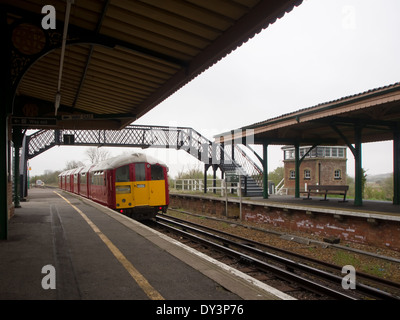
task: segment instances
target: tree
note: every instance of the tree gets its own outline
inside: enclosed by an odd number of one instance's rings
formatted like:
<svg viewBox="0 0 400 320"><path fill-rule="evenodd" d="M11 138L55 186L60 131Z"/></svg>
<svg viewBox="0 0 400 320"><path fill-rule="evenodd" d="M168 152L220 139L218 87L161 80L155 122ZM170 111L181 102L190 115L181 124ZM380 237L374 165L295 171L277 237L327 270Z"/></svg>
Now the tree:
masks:
<svg viewBox="0 0 400 320"><path fill-rule="evenodd" d="M68 170L84 166L84 163L80 161L72 160L73 161L68 161L66 164L66 166L64 170Z"/></svg>
<svg viewBox="0 0 400 320"><path fill-rule="evenodd" d="M33 184L37 181L35 180L41 180L47 185L57 186L58 184L58 175L62 172L58 171L45 170L43 174L42 175L32 176L30 178L31 184Z"/></svg>
<svg viewBox="0 0 400 320"><path fill-rule="evenodd" d="M177 176L177 179L202 179L204 178L204 174L200 169L198 165L196 168L190 168L189 166L187 171L180 171Z"/></svg>
<svg viewBox="0 0 400 320"><path fill-rule="evenodd" d="M273 171L268 173L268 179L274 182L274 183L276 187L279 183L284 177L284 167L278 167Z"/></svg>
<svg viewBox="0 0 400 320"><path fill-rule="evenodd" d="M393 179L393 174L392 172L391 176L384 179L381 184L382 188L383 191L387 199L391 200L393 197L394 186Z"/></svg>
<svg viewBox="0 0 400 320"><path fill-rule="evenodd" d="M86 154L91 164L95 164L99 162L107 159L110 157L110 153L106 150L99 148L90 148L86 150Z"/></svg>
<svg viewBox="0 0 400 320"><path fill-rule="evenodd" d="M347 175L346 182L347 180L347 185L349 185L349 189L347 194L350 196L355 196L355 181L354 177ZM361 181L362 195L364 199L364 193L366 185L367 179L367 169L366 171L363 167L362 170L362 176Z"/></svg>
<svg viewBox="0 0 400 320"><path fill-rule="evenodd" d="M362 176L361 180L362 188L362 195L364 198L364 192L367 180L367 169L366 171L363 167L362 170Z"/></svg>

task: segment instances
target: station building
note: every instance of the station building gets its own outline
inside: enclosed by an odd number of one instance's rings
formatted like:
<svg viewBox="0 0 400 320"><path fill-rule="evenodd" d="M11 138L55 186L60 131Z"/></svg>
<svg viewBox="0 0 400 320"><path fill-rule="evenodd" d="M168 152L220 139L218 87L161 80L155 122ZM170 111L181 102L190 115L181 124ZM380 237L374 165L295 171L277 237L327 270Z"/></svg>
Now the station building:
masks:
<svg viewBox="0 0 400 320"><path fill-rule="evenodd" d="M303 159L300 164L300 170L299 174L301 190L307 190L307 185L347 185L347 176L346 165L347 163L346 146L318 146L312 149L312 146L303 146L299 148L299 158ZM287 191L287 194L291 195L295 195L295 181L296 177L295 166L295 146L285 146L282 147L284 159L284 186L283 190Z"/></svg>

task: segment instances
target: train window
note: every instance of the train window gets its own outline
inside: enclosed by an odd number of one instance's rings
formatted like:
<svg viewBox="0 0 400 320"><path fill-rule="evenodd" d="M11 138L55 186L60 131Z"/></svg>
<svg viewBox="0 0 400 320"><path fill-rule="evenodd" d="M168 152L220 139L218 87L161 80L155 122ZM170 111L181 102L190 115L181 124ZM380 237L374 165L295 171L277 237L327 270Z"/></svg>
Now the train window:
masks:
<svg viewBox="0 0 400 320"><path fill-rule="evenodd" d="M86 173L80 173L80 184L86 184L87 182Z"/></svg>
<svg viewBox="0 0 400 320"><path fill-rule="evenodd" d="M125 165L125 166L120 167L116 169L116 182L128 182L130 181L129 172L129 165Z"/></svg>
<svg viewBox="0 0 400 320"><path fill-rule="evenodd" d="M158 165L152 165L151 168L151 180L164 180L163 167L162 167Z"/></svg>
<svg viewBox="0 0 400 320"><path fill-rule="evenodd" d="M144 181L146 180L145 169L145 164L143 163L136 163L135 166L135 181Z"/></svg>

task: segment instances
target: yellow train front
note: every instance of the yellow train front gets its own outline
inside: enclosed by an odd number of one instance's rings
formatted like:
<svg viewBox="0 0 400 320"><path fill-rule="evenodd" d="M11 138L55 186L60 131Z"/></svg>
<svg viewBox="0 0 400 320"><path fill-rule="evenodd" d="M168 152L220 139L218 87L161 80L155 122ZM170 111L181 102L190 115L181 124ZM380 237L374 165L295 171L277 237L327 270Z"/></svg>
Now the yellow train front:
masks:
<svg viewBox="0 0 400 320"><path fill-rule="evenodd" d="M141 154L134 154L129 157L129 164L125 161L121 161L114 164L114 168L110 171L111 179L114 183L115 189L113 193L115 196L115 208L120 212L138 220L153 218L157 212L166 212L169 202L168 179L167 173L169 168L151 157Z"/></svg>

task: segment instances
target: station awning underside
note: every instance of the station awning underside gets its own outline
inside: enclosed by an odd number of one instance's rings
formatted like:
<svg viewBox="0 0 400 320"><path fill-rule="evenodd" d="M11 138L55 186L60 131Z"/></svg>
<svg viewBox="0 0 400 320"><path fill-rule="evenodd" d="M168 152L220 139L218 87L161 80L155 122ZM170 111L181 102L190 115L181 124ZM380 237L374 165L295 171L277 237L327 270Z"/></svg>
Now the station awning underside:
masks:
<svg viewBox="0 0 400 320"><path fill-rule="evenodd" d="M10 57L11 89L14 99L13 110L8 110L14 120L13 125L24 123L26 127L63 129L120 129L136 120L221 59L297 6L301 4L302 0L244 0L226 1L218 0L164 1L154 0L138 1L116 0L75 0L71 7L62 73L60 90L58 90L60 75L60 59L67 1L57 0L29 1L15 0L2 0L0 10L6 13L11 40L9 44ZM55 30L42 28L41 23L46 14L40 13L44 5L54 5L57 21ZM57 91L62 99L56 114L55 103Z"/></svg>
<svg viewBox="0 0 400 320"><path fill-rule="evenodd" d="M400 83L396 83L332 101L321 104L250 125L215 136L215 141L229 143L234 139L236 143L247 143L284 145L289 144L310 145L346 145L355 143L355 128L360 128L362 142L375 142L389 140L393 140L393 134L400 129Z"/></svg>

